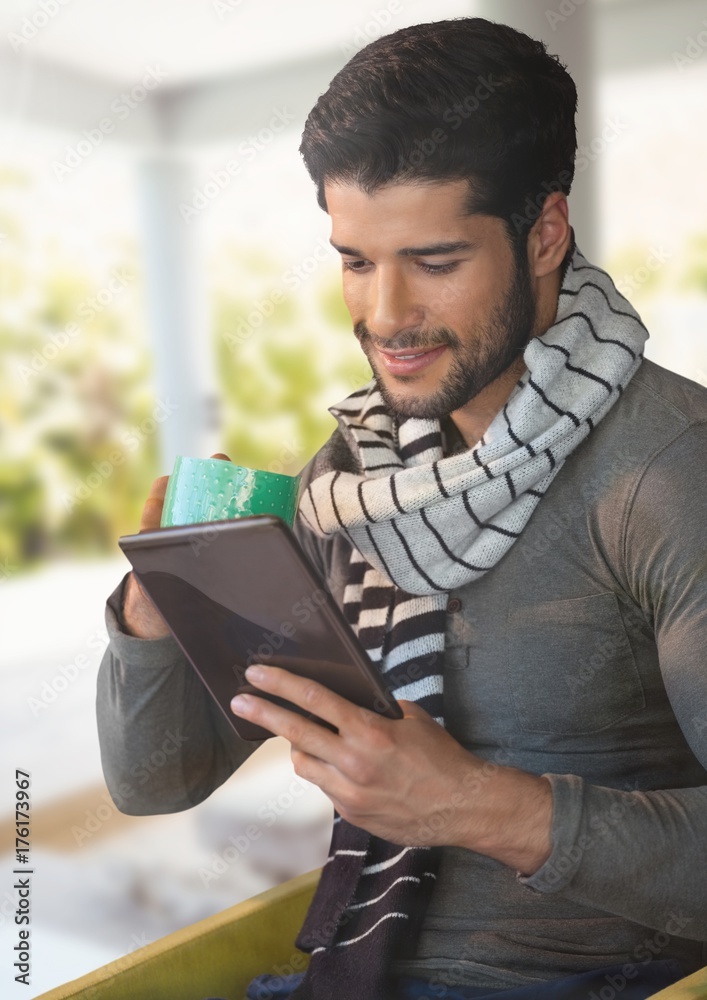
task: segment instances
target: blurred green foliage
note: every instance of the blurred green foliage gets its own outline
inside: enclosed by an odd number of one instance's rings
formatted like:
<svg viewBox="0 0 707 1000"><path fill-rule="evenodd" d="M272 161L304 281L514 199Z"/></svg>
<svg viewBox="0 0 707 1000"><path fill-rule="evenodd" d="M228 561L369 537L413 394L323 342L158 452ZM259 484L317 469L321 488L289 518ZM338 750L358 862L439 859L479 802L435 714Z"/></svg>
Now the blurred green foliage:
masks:
<svg viewBox="0 0 707 1000"><path fill-rule="evenodd" d="M113 247L111 259L90 268L67 252L50 226L41 239L22 224L22 214L12 196L18 188L26 188L29 180L21 171L2 172L0 263L0 564L4 577L42 558L114 551L118 535L135 528L146 490L156 470L157 437L140 429L149 427L154 402L151 385L151 368L142 324L141 283L134 248L126 244Z"/></svg>
<svg viewBox="0 0 707 1000"><path fill-rule="evenodd" d="M351 324L341 293L339 276L326 271L288 289L277 277L282 273L280 261L237 248L223 251L228 260L227 279L213 289L215 354L222 401L223 437L226 454L239 464L288 473L298 472L332 432L336 422L326 409L368 381L372 374L352 333ZM260 321L263 311L269 314ZM223 274L223 257L219 267Z"/></svg>
<svg viewBox="0 0 707 1000"><path fill-rule="evenodd" d="M159 425L153 418L155 405L149 340L145 325L139 257L134 247L126 246L108 263L90 272L52 246L40 256L23 241L22 226L0 205L4 237L0 243L0 568L4 577L45 558L117 552L118 535L135 531L149 486L159 471ZM286 472L298 472L335 426L326 408L367 381L371 373L352 334L336 275L315 275L301 290L280 288L280 259L241 247L219 253L219 272L227 276L221 287L212 287L213 338L222 407L224 449L240 464ZM231 333L247 324L255 302L265 301L277 286L284 292L260 325L248 327L248 336L235 341Z"/></svg>

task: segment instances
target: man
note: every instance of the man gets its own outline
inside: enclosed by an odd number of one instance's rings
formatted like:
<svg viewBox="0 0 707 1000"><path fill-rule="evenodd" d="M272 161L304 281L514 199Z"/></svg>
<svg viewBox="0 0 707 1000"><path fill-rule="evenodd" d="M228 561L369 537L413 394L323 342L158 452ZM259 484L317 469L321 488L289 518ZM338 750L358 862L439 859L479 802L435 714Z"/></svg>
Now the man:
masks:
<svg viewBox="0 0 707 1000"><path fill-rule="evenodd" d="M290 739L296 773L322 787L337 809L331 855L298 943L312 954L310 969L293 997L531 997L646 996L705 963L707 952L707 728L705 527L707 392L642 359L646 328L609 278L578 252L566 209L575 156L575 88L567 72L540 44L509 28L477 18L409 27L368 45L336 76L307 119L301 149L342 259L344 294L357 337L374 370L374 382L333 409L340 427L306 469L297 534L400 701L406 717L396 722L362 711L327 690L276 668L250 667L251 683L310 710L336 727L337 734L256 696L234 698L233 712ZM228 731L133 578L108 601L112 643L100 671L99 718L106 779L115 788L156 733L175 720L189 729L182 755L135 811L156 812L189 807L210 794L251 752ZM142 527L158 525L166 479L161 479L147 501Z"/></svg>

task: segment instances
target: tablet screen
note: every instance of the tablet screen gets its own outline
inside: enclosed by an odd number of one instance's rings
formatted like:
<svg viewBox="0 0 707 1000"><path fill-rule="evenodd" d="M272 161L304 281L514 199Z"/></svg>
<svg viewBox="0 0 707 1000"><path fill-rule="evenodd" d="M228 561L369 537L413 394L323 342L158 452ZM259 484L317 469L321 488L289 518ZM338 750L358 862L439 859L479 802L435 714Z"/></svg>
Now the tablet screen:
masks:
<svg viewBox="0 0 707 1000"><path fill-rule="evenodd" d="M229 521L165 529L121 538L119 544L133 565L140 580L184 652L234 728L245 739L262 739L272 734L232 714L229 700L240 691L255 691L244 679L244 669L252 662L273 663L316 680L355 703L394 718L402 715L376 667L372 664L288 527L277 517L260 516Z"/></svg>

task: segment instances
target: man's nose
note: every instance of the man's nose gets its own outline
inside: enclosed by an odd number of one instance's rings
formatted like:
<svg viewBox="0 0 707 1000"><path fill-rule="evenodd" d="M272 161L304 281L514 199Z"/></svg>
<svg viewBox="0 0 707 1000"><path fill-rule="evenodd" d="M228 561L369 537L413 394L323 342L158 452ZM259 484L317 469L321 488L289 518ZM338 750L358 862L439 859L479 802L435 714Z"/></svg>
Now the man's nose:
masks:
<svg viewBox="0 0 707 1000"><path fill-rule="evenodd" d="M367 323L372 333L380 339L390 339L405 328L420 325L423 318L423 310L415 303L412 291L402 275L379 266L372 284Z"/></svg>

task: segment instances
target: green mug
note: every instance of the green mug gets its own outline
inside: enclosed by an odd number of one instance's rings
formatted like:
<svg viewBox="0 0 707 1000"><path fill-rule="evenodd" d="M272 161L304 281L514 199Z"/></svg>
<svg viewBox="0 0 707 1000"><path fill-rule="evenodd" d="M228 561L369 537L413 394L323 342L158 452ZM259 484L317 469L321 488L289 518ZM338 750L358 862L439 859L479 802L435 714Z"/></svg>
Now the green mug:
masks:
<svg viewBox="0 0 707 1000"><path fill-rule="evenodd" d="M260 514L275 514L292 527L296 515L300 476L291 476L239 466L226 460L193 458L178 456L168 482L161 521L161 527L184 525L236 518Z"/></svg>

